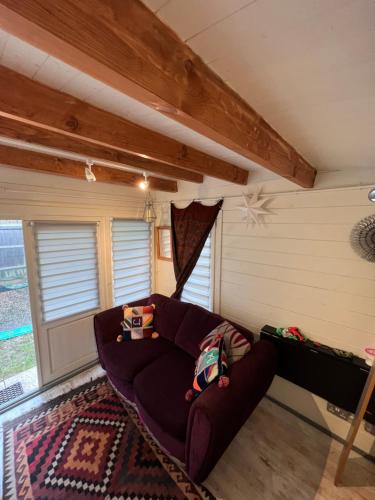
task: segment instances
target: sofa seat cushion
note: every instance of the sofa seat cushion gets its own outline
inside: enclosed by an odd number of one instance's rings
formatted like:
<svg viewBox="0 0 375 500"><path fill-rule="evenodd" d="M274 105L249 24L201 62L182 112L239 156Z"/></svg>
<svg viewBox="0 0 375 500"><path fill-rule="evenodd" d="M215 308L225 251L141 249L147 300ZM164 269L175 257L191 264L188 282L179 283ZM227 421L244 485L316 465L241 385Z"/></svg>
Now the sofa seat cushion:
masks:
<svg viewBox="0 0 375 500"><path fill-rule="evenodd" d="M161 356L175 349L173 343L160 337L156 339L149 339L135 340L119 343L115 340L105 344L102 347L101 357L105 365L106 370L117 378L128 382L132 382L136 375L145 367Z"/></svg>
<svg viewBox="0 0 375 500"><path fill-rule="evenodd" d="M134 380L134 386L137 404L140 404L148 415L151 415L161 429L181 441L185 441L188 418L191 405L185 399L185 393L190 388L194 374L195 363L194 359L182 350L176 348L171 352L167 353L139 373Z"/></svg>

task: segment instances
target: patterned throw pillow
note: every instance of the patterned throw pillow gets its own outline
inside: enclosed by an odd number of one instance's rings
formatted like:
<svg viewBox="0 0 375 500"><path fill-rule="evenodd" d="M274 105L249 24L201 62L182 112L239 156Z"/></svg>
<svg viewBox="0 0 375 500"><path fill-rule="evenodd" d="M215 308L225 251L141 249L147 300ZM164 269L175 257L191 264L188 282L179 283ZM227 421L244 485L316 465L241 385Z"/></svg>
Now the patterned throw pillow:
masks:
<svg viewBox="0 0 375 500"><path fill-rule="evenodd" d="M145 338L157 338L158 334L153 330L153 321L155 305L153 303L152 305L132 307L125 305L123 307L124 315L124 319L121 324L123 328L123 334L117 337L117 341L120 342L123 340L137 340Z"/></svg>
<svg viewBox="0 0 375 500"><path fill-rule="evenodd" d="M225 376L228 367L227 358L224 345L224 338L219 335L200 355L196 363L195 374L193 385L193 389L189 389L184 397L189 402L200 394L212 383L216 380L218 380L218 386L221 388L229 386L229 378Z"/></svg>
<svg viewBox="0 0 375 500"><path fill-rule="evenodd" d="M203 339L199 346L200 350L203 351L213 343L218 334L224 336L225 350L227 354L228 362L228 367L237 361L238 361L248 353L251 349L251 343L227 321L224 321L208 334Z"/></svg>

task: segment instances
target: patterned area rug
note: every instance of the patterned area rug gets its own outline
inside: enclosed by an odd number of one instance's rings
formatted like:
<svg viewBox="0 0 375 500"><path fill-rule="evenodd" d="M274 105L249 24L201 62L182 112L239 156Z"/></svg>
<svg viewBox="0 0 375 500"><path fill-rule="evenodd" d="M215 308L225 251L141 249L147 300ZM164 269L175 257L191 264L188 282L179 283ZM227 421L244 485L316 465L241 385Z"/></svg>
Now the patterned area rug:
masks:
<svg viewBox="0 0 375 500"><path fill-rule="evenodd" d="M203 486L195 485L188 477L160 448L146 430L132 406L121 402L105 379L99 379L74 390L15 420L4 425L4 499L62 499L66 500L93 499L117 500L124 499L144 500L215 499Z"/></svg>

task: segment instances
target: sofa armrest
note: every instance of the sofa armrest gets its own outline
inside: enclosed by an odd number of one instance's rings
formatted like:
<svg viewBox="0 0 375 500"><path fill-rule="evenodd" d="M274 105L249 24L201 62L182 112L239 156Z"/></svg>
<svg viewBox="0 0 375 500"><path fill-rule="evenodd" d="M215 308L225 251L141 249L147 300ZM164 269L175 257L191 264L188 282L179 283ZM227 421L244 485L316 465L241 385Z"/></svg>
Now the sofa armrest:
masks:
<svg viewBox="0 0 375 500"><path fill-rule="evenodd" d="M277 357L275 347L268 341L262 340L254 344L249 354L232 366L229 371L230 385L226 388L221 388L215 383L210 386L195 400L190 409L187 432L185 459L188 473L194 481L201 482L206 478L241 427L258 404L268 389L275 374Z"/></svg>

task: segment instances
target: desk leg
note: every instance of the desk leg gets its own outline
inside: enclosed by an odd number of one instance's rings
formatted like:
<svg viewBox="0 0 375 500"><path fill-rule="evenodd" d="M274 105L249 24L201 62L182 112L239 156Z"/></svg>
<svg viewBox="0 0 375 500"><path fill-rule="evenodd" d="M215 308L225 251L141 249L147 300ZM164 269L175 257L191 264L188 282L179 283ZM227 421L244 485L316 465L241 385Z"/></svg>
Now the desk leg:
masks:
<svg viewBox="0 0 375 500"><path fill-rule="evenodd" d="M364 388L353 420L345 443L342 450L338 464L335 479L335 483L336 487L340 483L344 470L347 461L356 436L358 432L361 422L362 421L375 386L375 364L373 364L369 374Z"/></svg>

